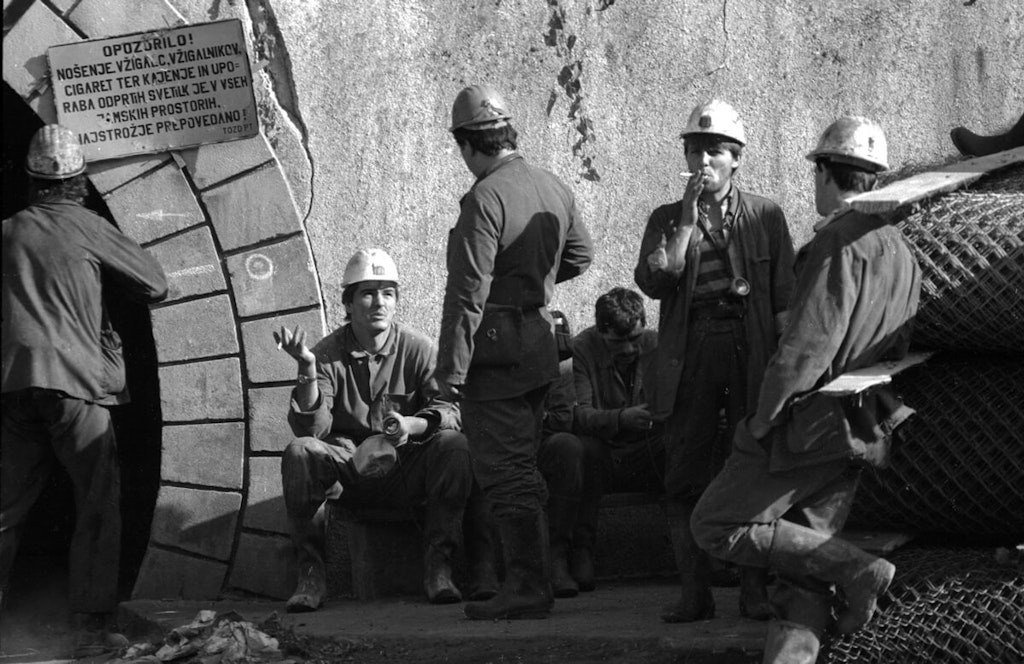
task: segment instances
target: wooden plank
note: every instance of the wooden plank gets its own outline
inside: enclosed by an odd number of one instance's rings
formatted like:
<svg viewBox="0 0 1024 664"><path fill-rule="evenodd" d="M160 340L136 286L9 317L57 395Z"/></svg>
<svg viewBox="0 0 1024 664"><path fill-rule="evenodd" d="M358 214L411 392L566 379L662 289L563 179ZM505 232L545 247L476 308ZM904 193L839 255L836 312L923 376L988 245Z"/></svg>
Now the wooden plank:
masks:
<svg viewBox="0 0 1024 664"><path fill-rule="evenodd" d="M819 389L817 392L831 396L846 396L860 393L871 387L890 383L893 376L906 369L926 361L934 352L921 352L919 353L910 353L902 359L897 361L886 361L851 372L844 373Z"/></svg>
<svg viewBox="0 0 1024 664"><path fill-rule="evenodd" d="M850 205L858 211L876 214L892 211L899 207L937 194L955 190L976 181L988 172L1011 165L1024 162L1024 146L982 157L958 162L934 171L923 172L905 179L894 182L878 190L861 194L849 200Z"/></svg>

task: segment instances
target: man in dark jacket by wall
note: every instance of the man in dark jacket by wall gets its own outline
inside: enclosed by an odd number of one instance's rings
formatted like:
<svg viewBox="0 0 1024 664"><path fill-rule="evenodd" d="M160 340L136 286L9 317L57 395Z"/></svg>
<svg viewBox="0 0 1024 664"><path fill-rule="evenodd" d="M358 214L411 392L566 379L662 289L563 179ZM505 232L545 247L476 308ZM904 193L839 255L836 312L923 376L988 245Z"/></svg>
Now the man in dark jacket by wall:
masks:
<svg viewBox="0 0 1024 664"><path fill-rule="evenodd" d="M546 391L558 374L558 359L551 315L547 309L554 285L583 273L593 259L590 236L578 216L572 191L552 173L529 165L517 151L517 137L506 102L490 87L473 85L459 92L453 105L451 131L466 165L477 181L461 201L459 218L449 237L447 251L448 275L444 300L436 377L444 394L462 398L463 425L469 438L474 472L493 509L502 536L506 563L506 579L497 597L487 602L466 604L465 613L472 619L547 617L553 601L548 575L548 533L544 511L547 489L536 464Z"/></svg>
<svg viewBox="0 0 1024 664"><path fill-rule="evenodd" d="M737 427L732 454L697 506L691 523L698 543L712 554L741 564L773 566L783 578L774 602L781 619L770 625L764 661L779 664L813 664L822 638L830 625L831 583L841 588L847 605L833 627L842 634L857 630L872 617L877 595L885 591L895 572L893 565L835 537L849 514L862 464L886 465L891 432L912 413L887 386L851 397L830 397L815 391L837 376L883 361L902 358L908 349L912 322L918 306L921 272L901 233L883 218L854 211L845 200L874 186L877 172L888 168L884 134L875 122L850 115L831 124L807 158L815 162L815 196L817 211L825 217L815 226L816 235L797 257L798 278L787 327L766 370L755 413Z"/></svg>
<svg viewBox="0 0 1024 664"><path fill-rule="evenodd" d="M69 603L76 632L75 657L89 657L127 644L123 637L110 632L112 614L116 609L121 540L120 477L115 436L107 406L128 402L120 340L108 321L103 292L151 304L165 298L168 289L162 268L149 253L83 204L87 195L86 165L75 134L60 125L45 125L35 135L30 144L26 167L31 179L29 207L2 222L2 459L0 497L0 590L6 587L25 519L44 488L54 460L65 466L74 488L76 520L69 556Z"/></svg>
<svg viewBox="0 0 1024 664"><path fill-rule="evenodd" d="M693 506L728 456L730 435L719 436L719 416L723 410L729 430L754 407L765 365L776 345L793 285L793 245L783 211L769 199L740 190L733 181L747 137L738 113L726 102L714 100L694 107L683 133L687 166L692 173L681 201L657 208L648 219L635 272L636 283L647 296L660 300L658 374L652 402L655 419L665 424L666 466L665 470L666 510L681 581L681 599L663 610L662 619L667 622L686 622L713 617L715 609L711 588L711 561L695 544L689 526ZM766 620L771 614L765 591L766 569L751 566L741 569L740 614Z"/></svg>

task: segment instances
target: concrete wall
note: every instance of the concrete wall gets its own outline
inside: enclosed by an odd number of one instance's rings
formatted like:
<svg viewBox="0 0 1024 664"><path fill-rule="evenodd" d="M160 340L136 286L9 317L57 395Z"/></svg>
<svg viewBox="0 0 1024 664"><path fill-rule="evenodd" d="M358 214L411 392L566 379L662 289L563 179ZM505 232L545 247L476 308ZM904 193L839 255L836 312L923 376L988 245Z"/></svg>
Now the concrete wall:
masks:
<svg viewBox="0 0 1024 664"><path fill-rule="evenodd" d="M655 205L681 197L682 146L677 137L693 105L714 95L734 103L745 119L750 142L738 182L780 201L802 243L814 218L809 165L803 158L823 128L838 114L853 112L877 118L888 134L893 166L944 160L954 154L947 132L961 123L982 132L999 132L1024 113L1024 4L989 0L914 2L863 0L813 2L736 0L481 0L473 3L432 0L272 0L277 24L290 58L290 72L313 166L312 206L306 223L323 286L329 326L341 322L340 283L345 261L358 245L380 245L392 252L405 276L400 316L436 335L445 273L443 259L447 232L456 219L458 199L473 182L446 131L452 98L464 84L489 80L508 96L525 155L571 182L598 247L595 265L587 275L556 290L555 304L569 312L577 330L590 323L595 297L615 284L632 285L632 269L646 217Z"/></svg>

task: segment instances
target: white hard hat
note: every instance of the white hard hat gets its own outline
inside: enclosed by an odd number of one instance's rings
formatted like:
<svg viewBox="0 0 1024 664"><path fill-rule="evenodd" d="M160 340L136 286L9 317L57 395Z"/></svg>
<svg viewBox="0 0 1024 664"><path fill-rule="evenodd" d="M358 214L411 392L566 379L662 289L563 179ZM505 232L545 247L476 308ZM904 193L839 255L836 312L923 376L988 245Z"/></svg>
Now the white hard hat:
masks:
<svg viewBox="0 0 1024 664"><path fill-rule="evenodd" d="M470 85L459 92L453 103L450 132L462 128L470 130L480 130L503 127L507 125L511 117L507 104L497 91L487 85Z"/></svg>
<svg viewBox="0 0 1024 664"><path fill-rule="evenodd" d="M687 124L681 135L684 139L690 135L703 134L714 134L736 142L742 145L746 144L745 130L738 113L730 104L720 100L710 100L710 101L697 105L690 114Z"/></svg>
<svg viewBox="0 0 1024 664"><path fill-rule="evenodd" d="M55 124L49 124L40 128L31 139L27 154L25 167L28 174L37 178L53 180L69 179L86 171L84 155L75 134L68 128Z"/></svg>
<svg viewBox="0 0 1024 664"><path fill-rule="evenodd" d="M389 281L398 283L399 279L396 264L387 253L380 249L374 248L358 250L348 262L343 275L343 288L362 281Z"/></svg>
<svg viewBox="0 0 1024 664"><path fill-rule="evenodd" d="M845 116L836 120L823 132L815 149L806 155L807 160L814 161L823 158L842 163L846 163L873 171L883 171L889 168L887 160L887 142L880 126L868 118L857 116Z"/></svg>

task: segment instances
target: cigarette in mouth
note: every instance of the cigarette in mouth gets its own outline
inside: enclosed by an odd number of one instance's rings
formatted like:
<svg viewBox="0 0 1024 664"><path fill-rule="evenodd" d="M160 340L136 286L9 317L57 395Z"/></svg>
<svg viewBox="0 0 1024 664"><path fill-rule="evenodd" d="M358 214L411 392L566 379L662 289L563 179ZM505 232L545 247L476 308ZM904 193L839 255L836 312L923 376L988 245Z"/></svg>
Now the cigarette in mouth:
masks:
<svg viewBox="0 0 1024 664"><path fill-rule="evenodd" d="M687 171L683 171L680 175L687 178L691 177L695 174L694 173Z"/></svg>

